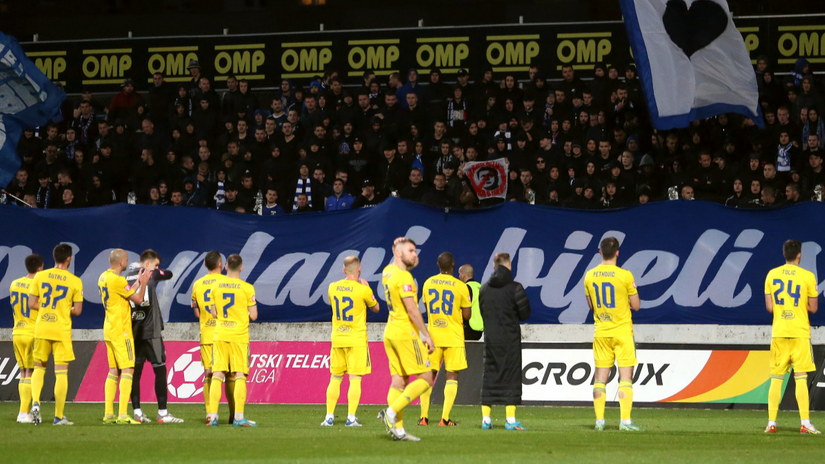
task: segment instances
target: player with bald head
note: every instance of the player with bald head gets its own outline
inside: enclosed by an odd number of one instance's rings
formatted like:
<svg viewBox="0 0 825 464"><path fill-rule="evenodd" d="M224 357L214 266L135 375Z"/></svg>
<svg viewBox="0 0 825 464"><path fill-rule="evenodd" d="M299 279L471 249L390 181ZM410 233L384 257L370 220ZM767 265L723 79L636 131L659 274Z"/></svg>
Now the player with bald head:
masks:
<svg viewBox="0 0 825 464"><path fill-rule="evenodd" d="M101 275L98 282L101 299L105 310L104 335L109 365L109 371L105 384L105 408L104 423L115 423L120 425L141 424L128 416L128 407L132 387L135 357L130 301L138 305L142 303L144 298L143 291L153 271L141 271L135 284L131 286L121 274L128 266L128 254L123 249L113 249L109 256L110 268ZM119 384L120 390L118 418L114 417L114 400Z"/></svg>
<svg viewBox="0 0 825 464"><path fill-rule="evenodd" d="M467 285L472 306L470 318L464 322L464 332L465 340L470 340L475 341L480 340L484 329L483 319L481 315L478 296L482 285L474 279L474 270L473 266L469 264L460 266L458 278Z"/></svg>
<svg viewBox="0 0 825 464"><path fill-rule="evenodd" d="M330 303L332 310L332 342L330 362L331 377L327 390L327 414L321 426L334 426L334 412L340 393L340 389L344 373L349 374L347 427L360 427L356 414L360 401L362 376L371 373L371 365L367 339L366 308L375 313L379 312L379 306L366 280L360 278L361 270L361 261L356 255L344 258L343 267L344 279L331 283L328 290Z"/></svg>

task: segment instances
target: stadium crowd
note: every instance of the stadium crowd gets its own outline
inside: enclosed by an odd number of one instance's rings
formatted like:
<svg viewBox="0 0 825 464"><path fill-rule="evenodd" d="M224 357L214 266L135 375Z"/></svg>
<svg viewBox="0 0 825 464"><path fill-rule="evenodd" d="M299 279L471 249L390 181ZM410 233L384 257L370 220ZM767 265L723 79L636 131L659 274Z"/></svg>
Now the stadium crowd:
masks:
<svg viewBox="0 0 825 464"><path fill-rule="evenodd" d="M86 88L78 100L64 104L62 122L24 131L17 148L23 164L6 191L38 208L70 208L99 206L118 202L197 207L267 215L289 212L327 211L372 206L392 195L433 206L466 209L497 203L491 199L480 202L462 170L465 162L506 158L510 164L507 200L582 209L613 208L666 199L707 200L738 208L770 207L820 199L825 176L822 163L825 98L808 62L800 58L790 76L776 77L766 56L760 56L755 68L766 129L760 130L750 118L727 113L680 130L658 131L651 127L635 66L597 66L585 80L570 66L563 67L561 82L549 82L540 67L530 67L529 82L519 83L512 74L495 75L488 66L473 79L464 68L448 77L436 68L421 76L415 69L383 78L365 72L362 86L345 88L337 72L331 69L304 88L285 78L274 93L254 92L249 82L230 75L220 90L196 60L189 63L190 81L178 85L165 82L163 74L155 74L147 92L137 92L134 80L126 79L107 107Z"/></svg>

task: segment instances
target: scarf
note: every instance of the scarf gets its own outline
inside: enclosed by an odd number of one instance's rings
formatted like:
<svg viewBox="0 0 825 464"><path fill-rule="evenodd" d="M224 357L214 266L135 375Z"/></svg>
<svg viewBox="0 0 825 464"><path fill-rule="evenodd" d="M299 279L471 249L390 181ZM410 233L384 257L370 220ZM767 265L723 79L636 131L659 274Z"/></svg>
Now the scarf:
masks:
<svg viewBox="0 0 825 464"><path fill-rule="evenodd" d="M217 181L217 191L213 199L216 201L216 208L219 209L225 202L225 182L221 181Z"/></svg>
<svg viewBox="0 0 825 464"><path fill-rule="evenodd" d="M45 187L39 187L37 193L36 204L41 205L42 203L44 209L49 208L50 204L51 191L52 189L48 187L44 188Z"/></svg>
<svg viewBox="0 0 825 464"><path fill-rule="evenodd" d="M791 161L789 152L793 146L793 143L789 143L788 145L783 147L781 144L778 147L777 161L776 168L778 172L786 172L790 171L791 167Z"/></svg>
<svg viewBox="0 0 825 464"><path fill-rule="evenodd" d="M311 209L312 205L311 179L304 180L303 178L299 177L297 181L292 211L297 211L298 207L298 196L302 193L306 194L308 199L308 205Z"/></svg>
<svg viewBox="0 0 825 464"><path fill-rule="evenodd" d="M467 119L467 105L466 100L462 98L462 100L457 103L453 100L449 100L447 104L447 119L449 127L455 127L455 123L458 122L464 123Z"/></svg>

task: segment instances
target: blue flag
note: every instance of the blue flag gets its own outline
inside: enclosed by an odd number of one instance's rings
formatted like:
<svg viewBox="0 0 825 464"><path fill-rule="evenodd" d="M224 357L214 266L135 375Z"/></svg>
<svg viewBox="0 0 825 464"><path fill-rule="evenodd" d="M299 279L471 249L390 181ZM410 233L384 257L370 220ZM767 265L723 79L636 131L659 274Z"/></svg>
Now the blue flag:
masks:
<svg viewBox="0 0 825 464"><path fill-rule="evenodd" d="M744 40L734 24L726 0L673 0L620 0L624 21L653 125L662 130L687 127L691 122L730 112L746 115L760 128L764 128L758 101L758 89L755 75Z"/></svg>
<svg viewBox="0 0 825 464"><path fill-rule="evenodd" d="M34 128L45 124L52 120L61 121L60 107L67 95L47 78L26 55L15 38L0 32L0 188L5 188L15 175L21 164L21 160L17 153L17 146L23 128Z"/></svg>

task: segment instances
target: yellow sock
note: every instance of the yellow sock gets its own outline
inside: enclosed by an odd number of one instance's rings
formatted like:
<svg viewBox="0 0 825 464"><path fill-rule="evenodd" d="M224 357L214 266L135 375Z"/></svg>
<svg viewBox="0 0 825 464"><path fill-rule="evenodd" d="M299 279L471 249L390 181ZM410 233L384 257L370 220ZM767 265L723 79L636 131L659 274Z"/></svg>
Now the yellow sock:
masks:
<svg viewBox="0 0 825 464"><path fill-rule="evenodd" d="M44 384L45 376L45 372L46 368L44 367L35 366L32 377L32 399L33 403L39 403L42 390Z"/></svg>
<svg viewBox="0 0 825 464"><path fill-rule="evenodd" d="M213 375L212 380L212 384L210 388L210 406L208 410L207 409L207 414L217 414L221 397L222 391L222 385L225 379L217 377Z"/></svg>
<svg viewBox="0 0 825 464"><path fill-rule="evenodd" d="M807 382L807 375L803 376L795 377L795 388L796 398L798 405L800 420L809 420L809 392Z"/></svg>
<svg viewBox="0 0 825 464"><path fill-rule="evenodd" d="M387 401L389 407L400 397L403 392L403 390L393 387L392 386L388 392ZM403 411L397 411L396 424L396 428L403 428Z"/></svg>
<svg viewBox="0 0 825 464"><path fill-rule="evenodd" d="M68 369L67 366L60 369L55 369L56 378L54 390L55 400L55 418L63 418L64 413L64 409L68 391Z"/></svg>
<svg viewBox="0 0 825 464"><path fill-rule="evenodd" d="M235 397L234 393L235 389L235 381L236 381L234 377L225 378L225 395L227 399L227 403L229 407L230 414L234 414L235 410ZM218 414L218 410L216 406L214 413Z"/></svg>
<svg viewBox="0 0 825 464"><path fill-rule="evenodd" d="M408 384L401 394L393 403L390 407L393 411L398 412L402 411L407 406L415 399L431 388L427 381L420 379L416 379L416 380Z"/></svg>
<svg viewBox="0 0 825 464"><path fill-rule="evenodd" d="M458 380L447 380L445 385L444 392L444 403L442 415L442 419L449 420L451 411L453 407L457 394L458 384Z"/></svg>
<svg viewBox="0 0 825 464"><path fill-rule="evenodd" d="M327 390L326 395L327 414L333 414L339 398L340 394L340 388L343 378L344 377L339 376L331 375ZM350 391L352 388L352 384L350 384Z"/></svg>
<svg viewBox="0 0 825 464"><path fill-rule="evenodd" d="M482 405L482 416L485 417L490 417L491 415L491 406L487 405Z"/></svg>
<svg viewBox="0 0 825 464"><path fill-rule="evenodd" d="M506 413L506 418L511 418L515 419L516 413L516 406L514 405L507 405L505 409Z"/></svg>
<svg viewBox="0 0 825 464"><path fill-rule="evenodd" d="M31 378L26 378L20 380L18 388L19 392L20 400L20 413L26 414L30 412L30 407L32 398L31 385Z"/></svg>
<svg viewBox="0 0 825 464"><path fill-rule="evenodd" d="M212 378L210 374L209 376L204 376L203 387L203 394L204 402L207 413L209 412L210 400L211 402L210 395L210 390Z"/></svg>
<svg viewBox="0 0 825 464"><path fill-rule="evenodd" d="M128 417L128 408L130 400L133 378L133 374L121 373L119 387L120 391L118 404L119 417Z"/></svg>
<svg viewBox="0 0 825 464"><path fill-rule="evenodd" d="M114 412L114 403L117 390L118 376L111 373L109 373L106 380L105 385L105 416L113 416Z"/></svg>
<svg viewBox="0 0 825 464"><path fill-rule="evenodd" d="M626 421L631 419L631 414L633 398L632 380L620 380L619 392L620 414L621 421Z"/></svg>
<svg viewBox="0 0 825 464"><path fill-rule="evenodd" d="M355 415L359 406L362 389L362 380L361 376L350 376L349 380L348 401L348 415Z"/></svg>
<svg viewBox="0 0 825 464"><path fill-rule="evenodd" d="M429 418L429 410L432 390L430 389L420 395L420 405L421 409L420 418Z"/></svg>
<svg viewBox="0 0 825 464"><path fill-rule="evenodd" d="M601 382L595 381L593 390L594 394L594 406L596 418L597 421L603 421L604 419L606 399L605 382Z"/></svg>
<svg viewBox="0 0 825 464"><path fill-rule="evenodd" d="M776 421L782 394L782 387L784 380L784 375L772 375L769 391L768 400L769 421Z"/></svg>
<svg viewBox="0 0 825 464"><path fill-rule="evenodd" d="M246 401L247 397L247 388L246 377L236 378L234 382L234 410L235 414L243 414Z"/></svg>

